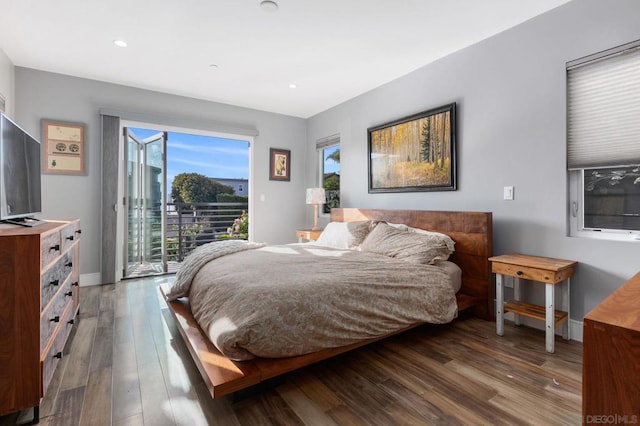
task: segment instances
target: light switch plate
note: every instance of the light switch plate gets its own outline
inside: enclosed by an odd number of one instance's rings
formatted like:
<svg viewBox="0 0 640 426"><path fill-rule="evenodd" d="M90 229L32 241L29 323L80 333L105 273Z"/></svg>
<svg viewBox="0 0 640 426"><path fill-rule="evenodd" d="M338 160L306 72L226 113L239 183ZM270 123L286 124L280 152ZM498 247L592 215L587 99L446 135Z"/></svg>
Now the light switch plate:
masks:
<svg viewBox="0 0 640 426"><path fill-rule="evenodd" d="M514 187L512 186L505 186L504 189L504 200L514 200Z"/></svg>

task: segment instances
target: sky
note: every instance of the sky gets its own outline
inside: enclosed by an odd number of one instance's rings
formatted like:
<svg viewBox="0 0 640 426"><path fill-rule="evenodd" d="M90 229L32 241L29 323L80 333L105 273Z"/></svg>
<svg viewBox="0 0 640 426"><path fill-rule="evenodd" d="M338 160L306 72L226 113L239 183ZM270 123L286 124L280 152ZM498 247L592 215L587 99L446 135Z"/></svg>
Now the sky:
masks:
<svg viewBox="0 0 640 426"><path fill-rule="evenodd" d="M339 163L336 162L332 160L327 160L326 157L331 154L337 150L339 150L340 145L337 145L324 149L325 160L324 161L324 173L338 172L338 174L340 170Z"/></svg>
<svg viewBox="0 0 640 426"><path fill-rule="evenodd" d="M175 176L181 173L198 173L211 178L228 178L249 179L249 145L248 141L228 139L216 137L196 135L173 132L168 132L167 151L167 183L169 190ZM139 128L129 128L139 139L144 139L157 133L159 131Z"/></svg>

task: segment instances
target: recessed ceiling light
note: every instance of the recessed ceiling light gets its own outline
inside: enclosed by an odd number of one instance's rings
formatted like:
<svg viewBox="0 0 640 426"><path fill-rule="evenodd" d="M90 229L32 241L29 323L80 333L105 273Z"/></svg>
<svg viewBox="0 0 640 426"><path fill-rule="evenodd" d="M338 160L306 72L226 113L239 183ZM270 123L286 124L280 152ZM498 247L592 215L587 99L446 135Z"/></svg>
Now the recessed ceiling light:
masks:
<svg viewBox="0 0 640 426"><path fill-rule="evenodd" d="M293 84L289 84L289 88L293 89L297 88L297 85L292 83Z"/></svg>
<svg viewBox="0 0 640 426"><path fill-rule="evenodd" d="M127 47L127 43L123 40L118 39L113 41L114 45L118 46L119 47L123 47L121 48Z"/></svg>
<svg viewBox="0 0 640 426"><path fill-rule="evenodd" d="M213 69L216 69L220 67L216 64L210 64L209 67Z"/></svg>
<svg viewBox="0 0 640 426"><path fill-rule="evenodd" d="M263 11L270 12L274 12L278 10L278 5L275 1L269 0L263 0L260 4L260 6Z"/></svg>

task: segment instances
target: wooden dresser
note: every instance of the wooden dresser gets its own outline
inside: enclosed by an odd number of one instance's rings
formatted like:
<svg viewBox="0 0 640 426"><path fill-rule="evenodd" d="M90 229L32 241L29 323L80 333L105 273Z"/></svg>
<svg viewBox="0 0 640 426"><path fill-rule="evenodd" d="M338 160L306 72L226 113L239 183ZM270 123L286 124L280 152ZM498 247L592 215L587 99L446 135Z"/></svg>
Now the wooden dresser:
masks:
<svg viewBox="0 0 640 426"><path fill-rule="evenodd" d="M79 220L66 221L49 221L41 225L31 228L0 224L0 415L33 407L35 420L39 417L39 405L60 359L79 307L79 241L81 233Z"/></svg>
<svg viewBox="0 0 640 426"><path fill-rule="evenodd" d="M585 316L583 334L583 424L637 424L640 420L640 274L639 272Z"/></svg>

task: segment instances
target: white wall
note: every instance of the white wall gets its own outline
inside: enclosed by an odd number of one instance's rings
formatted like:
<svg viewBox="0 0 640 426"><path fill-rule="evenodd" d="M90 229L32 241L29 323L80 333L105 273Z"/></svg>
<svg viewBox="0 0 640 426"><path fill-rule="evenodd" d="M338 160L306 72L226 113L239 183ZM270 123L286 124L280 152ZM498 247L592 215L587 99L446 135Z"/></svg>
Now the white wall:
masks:
<svg viewBox="0 0 640 426"><path fill-rule="evenodd" d="M295 229L304 225L304 163L306 144L306 123L303 119L216 103L203 101L30 69L16 67L15 76L16 104L16 121L27 131L34 135L41 135L40 123L43 118L86 123L87 163L88 176L43 175L43 218L57 218L80 217L83 230L83 238L81 242L81 274L100 273L101 248L101 140L99 112L102 108L164 118L172 125L211 130L218 123L236 124L241 127L253 127L260 133L254 140L254 163L251 171L252 205L253 240L271 243L296 242ZM269 181L269 147L291 149L291 182Z"/></svg>
<svg viewBox="0 0 640 426"><path fill-rule="evenodd" d="M14 118L14 104L15 100L14 91L15 69L13 64L9 58L1 48L0 51L0 94L5 100L5 114L9 117Z"/></svg>
<svg viewBox="0 0 640 426"><path fill-rule="evenodd" d="M611 2L596 0L574 0L567 4L475 45L458 52L365 94L310 118L308 124L307 184L312 185L316 179L317 162L314 151L315 140L337 133L341 133L341 192L344 207L390 208L492 211L494 216L494 254L514 252L576 260L580 262L572 286L572 318L579 320L606 296L640 269L640 242L610 242L567 237L567 209L565 67L566 62L640 38L640 3L636 0L618 0ZM367 128L455 101L458 108L458 190L453 192L428 192L381 194L369 194L367 178ZM503 186L515 185L515 201L502 201ZM417 56L424 41L416 41L415 47ZM533 301L541 302L542 293L533 294Z"/></svg>

